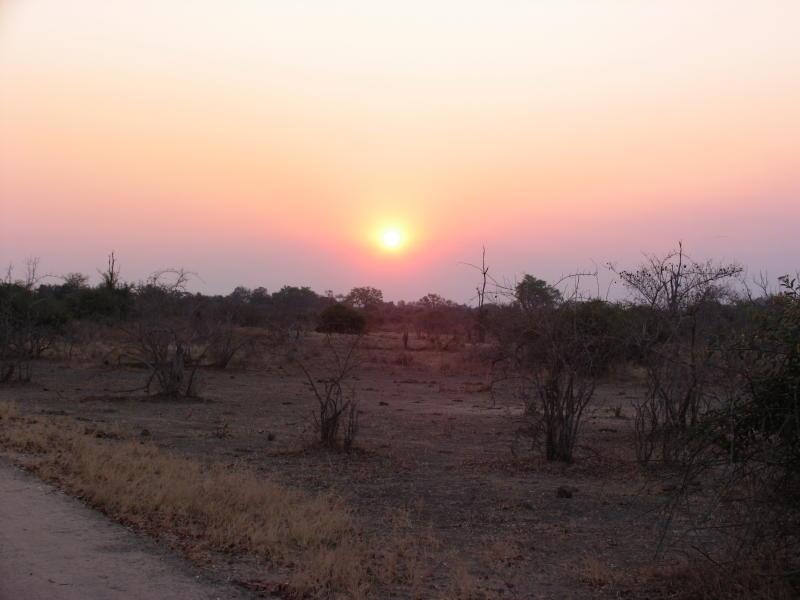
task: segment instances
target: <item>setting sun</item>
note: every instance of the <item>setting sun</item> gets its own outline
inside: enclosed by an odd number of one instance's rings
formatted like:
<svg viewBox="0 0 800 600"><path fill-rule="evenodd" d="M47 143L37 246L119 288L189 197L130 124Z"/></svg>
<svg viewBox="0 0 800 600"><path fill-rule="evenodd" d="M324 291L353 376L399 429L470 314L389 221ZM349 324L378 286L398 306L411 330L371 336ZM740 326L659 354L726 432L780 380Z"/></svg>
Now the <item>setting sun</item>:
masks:
<svg viewBox="0 0 800 600"><path fill-rule="evenodd" d="M403 234L397 229L387 229L381 233L381 245L388 250L397 250L402 247L404 240Z"/></svg>

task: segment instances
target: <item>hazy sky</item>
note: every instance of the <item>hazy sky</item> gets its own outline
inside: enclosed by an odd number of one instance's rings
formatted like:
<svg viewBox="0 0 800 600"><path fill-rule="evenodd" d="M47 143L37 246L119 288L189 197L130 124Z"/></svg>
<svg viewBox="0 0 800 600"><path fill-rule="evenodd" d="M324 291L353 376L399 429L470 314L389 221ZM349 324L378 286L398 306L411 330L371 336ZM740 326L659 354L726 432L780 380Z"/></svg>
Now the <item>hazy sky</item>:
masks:
<svg viewBox="0 0 800 600"><path fill-rule="evenodd" d="M356 284L380 286L389 298L415 299L432 290L461 301L470 298L477 275L459 261L478 261L482 244L498 278L528 272L549 279L596 261L635 265L642 251L664 252L680 238L696 257L733 258L774 275L800 268L800 2L796 0L669 0L389 1L0 0L0 262L20 264L29 256L40 256L45 272L93 272L114 248L129 280L160 268L180 265L200 273L202 291L228 291L238 284L275 289L284 283L345 291ZM376 242L385 228L397 228L406 239L402 249L389 253Z"/></svg>

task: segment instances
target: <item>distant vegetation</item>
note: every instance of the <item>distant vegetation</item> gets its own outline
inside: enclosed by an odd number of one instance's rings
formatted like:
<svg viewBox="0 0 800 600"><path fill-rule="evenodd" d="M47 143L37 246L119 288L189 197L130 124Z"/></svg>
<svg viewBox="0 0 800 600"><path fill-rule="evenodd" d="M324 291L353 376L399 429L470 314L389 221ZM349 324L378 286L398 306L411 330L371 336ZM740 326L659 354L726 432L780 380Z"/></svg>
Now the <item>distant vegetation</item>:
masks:
<svg viewBox="0 0 800 600"><path fill-rule="evenodd" d="M120 331L127 340L125 356L151 368L160 392L170 395L189 395L193 392L180 381L184 369L194 366L224 367L253 340L244 335L242 329L258 329L269 339L297 338L310 331L347 334L362 334L371 329L414 331L417 337L444 335L472 336L473 310L430 293L417 302L384 302L381 291L371 287L357 287L344 296L320 295L307 287L285 286L271 293L264 288L251 289L238 287L225 297L188 293L186 286L192 275L184 270L162 270L139 282L124 282L120 278L116 257L112 255L98 285L90 287L87 276L73 273L62 277L39 277L37 261L29 261L24 278L14 278L11 271L0 284L0 382L23 381L30 379L30 361L49 353L70 356L74 346L81 343L96 325Z"/></svg>

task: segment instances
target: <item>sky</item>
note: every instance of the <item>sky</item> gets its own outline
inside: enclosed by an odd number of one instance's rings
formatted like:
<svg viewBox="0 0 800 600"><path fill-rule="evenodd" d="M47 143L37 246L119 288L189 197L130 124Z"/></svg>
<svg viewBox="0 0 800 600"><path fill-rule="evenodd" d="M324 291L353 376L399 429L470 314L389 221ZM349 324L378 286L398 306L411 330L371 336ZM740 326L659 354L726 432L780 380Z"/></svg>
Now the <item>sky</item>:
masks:
<svg viewBox="0 0 800 600"><path fill-rule="evenodd" d="M479 274L465 263L478 262L484 245L493 276L511 281L527 272L548 280L595 265L636 266L644 252L664 253L681 241L693 257L735 261L774 277L800 269L800 4L797 0L673 0L339 1L271 2L264 0L0 0L0 264L22 266L27 257L39 257L43 273L83 272L94 276L113 249L128 280L137 280L160 268L181 266L197 273L196 290L225 294L238 285L275 290L286 284L343 292L361 284L379 287L387 298L414 300L431 291L462 302L472 298Z"/></svg>

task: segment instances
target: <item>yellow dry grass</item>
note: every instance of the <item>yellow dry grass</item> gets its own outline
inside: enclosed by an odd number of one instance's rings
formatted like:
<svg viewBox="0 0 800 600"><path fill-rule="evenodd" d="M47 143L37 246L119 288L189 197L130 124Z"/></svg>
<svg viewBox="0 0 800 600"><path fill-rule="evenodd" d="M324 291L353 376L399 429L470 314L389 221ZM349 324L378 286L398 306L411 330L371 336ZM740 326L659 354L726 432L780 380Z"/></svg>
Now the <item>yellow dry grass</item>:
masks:
<svg viewBox="0 0 800 600"><path fill-rule="evenodd" d="M457 558L452 558L451 576L449 586L444 590L440 596L440 600L488 600L489 596L481 589L475 576L470 573L465 563Z"/></svg>
<svg viewBox="0 0 800 600"><path fill-rule="evenodd" d="M35 455L30 467L45 479L57 482L72 493L124 521L137 524L149 530L180 530L194 539L217 549L252 553L279 563L295 562L299 565L290 583L297 593L334 597L363 598L369 588L367 549L346 506L333 495L310 496L269 481L248 472L233 471L218 465L206 467L194 461L169 455L154 446L131 441L112 442L87 435L86 430L65 419L23 417L12 404L2 403L0 407L0 444L16 451Z"/></svg>
<svg viewBox="0 0 800 600"><path fill-rule="evenodd" d="M621 580L619 572L600 560L593 556L586 556L582 564L578 570L578 575L587 583L593 586L602 587L618 583Z"/></svg>

